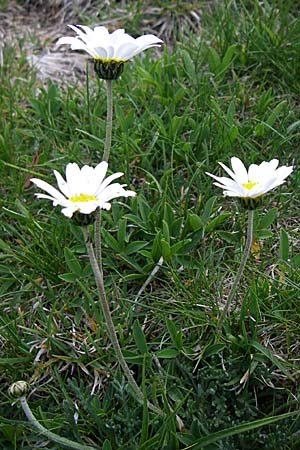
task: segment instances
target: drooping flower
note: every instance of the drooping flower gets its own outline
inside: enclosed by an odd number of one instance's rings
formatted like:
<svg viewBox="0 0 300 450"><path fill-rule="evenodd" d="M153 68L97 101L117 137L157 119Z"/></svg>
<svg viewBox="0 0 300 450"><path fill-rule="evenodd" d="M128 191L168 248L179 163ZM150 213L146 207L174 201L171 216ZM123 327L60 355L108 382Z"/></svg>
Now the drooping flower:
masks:
<svg viewBox="0 0 300 450"><path fill-rule="evenodd" d="M135 38L127 34L124 29L118 29L110 34L105 26L97 26L93 29L84 25L69 25L69 27L77 33L77 37L66 36L62 37L57 41L57 45L70 44L72 50L84 50L95 60L95 69L100 78L109 79L115 79L122 73L124 61L125 62L148 48L161 45L163 41L153 34L148 34Z"/></svg>
<svg viewBox="0 0 300 450"><path fill-rule="evenodd" d="M98 207L102 209L109 210L111 207L110 201L114 198L136 196L135 192L123 189L125 185L117 183L110 183L124 174L120 172L113 174L105 178L108 166L107 162L103 161L94 168L86 165L81 168L75 163L69 163L66 167L66 182L63 178L55 169L54 172L60 191L41 179L33 178L31 180L34 184L48 194L43 194L39 193L35 194L38 198L44 198L52 200L54 206L59 205L63 207L62 212L65 216L70 218L77 212L88 215L94 212Z"/></svg>
<svg viewBox="0 0 300 450"><path fill-rule="evenodd" d="M248 171L240 159L236 157L231 157L231 164L232 170L222 163L218 162L224 170L229 174L231 178L225 177L219 177L207 172L205 173L218 181L213 183L224 190L224 195L227 196L238 197L245 200L257 200L269 191L284 183L286 179L293 169L293 166L283 166L278 168L279 161L276 158L268 162L264 161L259 165L251 164Z"/></svg>

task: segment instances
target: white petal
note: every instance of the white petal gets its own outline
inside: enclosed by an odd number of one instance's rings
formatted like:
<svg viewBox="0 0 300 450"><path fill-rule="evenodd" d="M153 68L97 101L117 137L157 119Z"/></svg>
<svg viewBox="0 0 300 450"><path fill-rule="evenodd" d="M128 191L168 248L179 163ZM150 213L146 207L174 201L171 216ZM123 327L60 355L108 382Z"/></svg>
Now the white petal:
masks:
<svg viewBox="0 0 300 450"><path fill-rule="evenodd" d="M68 198L72 195L71 194L68 185L61 175L60 173L55 170L54 169L54 174L56 178L58 186L62 193Z"/></svg>
<svg viewBox="0 0 300 450"><path fill-rule="evenodd" d="M152 34L148 34L146 35L145 35L138 37L135 41L139 48L139 49L138 53L148 48L155 46L159 46L164 42L156 36Z"/></svg>
<svg viewBox="0 0 300 450"><path fill-rule="evenodd" d="M242 195L240 193L232 191L225 191L223 192L224 196L238 197L242 197Z"/></svg>
<svg viewBox="0 0 300 450"><path fill-rule="evenodd" d="M119 44L123 42L135 40L135 39L126 33L124 29L118 29L116 30L110 34L110 41L115 44L115 43Z"/></svg>
<svg viewBox="0 0 300 450"><path fill-rule="evenodd" d="M96 26L94 29L94 37L98 40L100 41L101 40L106 43L107 42L108 42L109 33L106 27L102 26Z"/></svg>
<svg viewBox="0 0 300 450"><path fill-rule="evenodd" d="M78 202L75 203L75 204L79 211L83 214L89 214L96 210L98 207L98 201L94 200L96 201Z"/></svg>
<svg viewBox="0 0 300 450"><path fill-rule="evenodd" d="M59 202L64 202L66 199L58 190L46 182L42 180L36 178L32 178L31 181L32 182L41 189L47 192L48 194Z"/></svg>
<svg viewBox="0 0 300 450"><path fill-rule="evenodd" d="M99 197L98 197L101 204L108 202L113 199L119 197L126 197L135 196L136 194L135 192L131 191L126 191L121 184L117 183L116 183L109 186L102 192L101 193Z"/></svg>
<svg viewBox="0 0 300 450"><path fill-rule="evenodd" d="M136 43L127 42L119 46L119 47L116 51L115 57L119 59L127 60L131 58L135 55L138 48L138 47L136 44Z"/></svg>
<svg viewBox="0 0 300 450"><path fill-rule="evenodd" d="M95 194L95 196L98 196L102 194L102 193L107 187L114 179L118 178L124 174L120 172L121 173L116 173L111 175L104 180L99 186Z"/></svg>
<svg viewBox="0 0 300 450"><path fill-rule="evenodd" d="M293 166L286 167L288 166L283 166L279 168L274 172L274 174L278 180L283 180L289 176L293 170Z"/></svg>
<svg viewBox="0 0 300 450"><path fill-rule="evenodd" d="M80 170L77 164L75 163L68 163L66 167L66 179L71 195L77 194L79 193L83 193L85 192L81 192L81 186L80 182L81 182Z"/></svg>
<svg viewBox="0 0 300 450"><path fill-rule="evenodd" d="M102 46L96 45L98 46L95 46L93 50L94 50L95 56L96 54L95 58L104 58L104 59L108 57L108 53L106 49Z"/></svg>
<svg viewBox="0 0 300 450"><path fill-rule="evenodd" d="M64 208L60 211L66 216L66 217L71 218L76 210L77 210L75 206L72 206Z"/></svg>
<svg viewBox="0 0 300 450"><path fill-rule="evenodd" d="M65 36L60 38L59 38L57 42L56 43L57 46L67 44L72 45L77 43L80 42L82 42L75 37Z"/></svg>
<svg viewBox="0 0 300 450"><path fill-rule="evenodd" d="M231 163L232 169L234 173L234 177L233 178L240 184L247 182L248 182L248 174L246 169L244 165L240 159L236 157L232 157L231 159Z"/></svg>
<svg viewBox="0 0 300 450"><path fill-rule="evenodd" d="M235 179L235 175L230 168L229 168L224 164L221 162L219 162L219 165L234 179Z"/></svg>
<svg viewBox="0 0 300 450"><path fill-rule="evenodd" d="M257 181L259 177L258 178L259 166L256 164L251 164L248 170L248 179L251 181Z"/></svg>

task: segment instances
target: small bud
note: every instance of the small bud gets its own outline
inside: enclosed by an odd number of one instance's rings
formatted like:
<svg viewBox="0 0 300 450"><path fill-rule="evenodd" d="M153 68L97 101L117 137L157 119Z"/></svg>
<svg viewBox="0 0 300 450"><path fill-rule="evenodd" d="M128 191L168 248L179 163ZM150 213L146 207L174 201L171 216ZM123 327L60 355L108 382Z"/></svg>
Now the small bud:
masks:
<svg viewBox="0 0 300 450"><path fill-rule="evenodd" d="M120 61L103 61L95 58L94 63L94 69L96 73L100 79L113 80L117 79L118 77L122 74L124 66L124 62Z"/></svg>
<svg viewBox="0 0 300 450"><path fill-rule="evenodd" d="M10 386L8 390L9 395L10 395L13 397L18 398L24 396L25 396L28 391L29 387L28 383L25 381L17 381Z"/></svg>

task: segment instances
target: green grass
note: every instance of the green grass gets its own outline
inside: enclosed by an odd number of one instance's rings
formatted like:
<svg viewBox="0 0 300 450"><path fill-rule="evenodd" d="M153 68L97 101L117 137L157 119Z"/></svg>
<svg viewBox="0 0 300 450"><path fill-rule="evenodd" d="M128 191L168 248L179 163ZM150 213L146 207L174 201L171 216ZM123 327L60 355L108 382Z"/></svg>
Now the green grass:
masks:
<svg viewBox="0 0 300 450"><path fill-rule="evenodd" d="M1 70L0 176L1 180L0 300L1 354L0 446L6 450L61 449L35 432L6 393L9 384L22 378L31 383L30 405L43 426L73 440L106 449L136 450L200 448L211 449L299 449L299 419L297 415L255 429L241 430L207 444L200 440L224 429L298 409L299 385L300 258L299 253L299 93L300 19L295 2L244 2L205 3L201 8L201 32L188 27L188 11L181 12L185 2L178 2L175 16L173 2L153 2L153 6L165 8L163 16L171 42L159 51L151 50L127 63L121 78L113 83L115 108L110 172L124 171L124 179L138 195L124 203L114 202L111 213L103 213L103 258L106 288L123 352L137 380L153 403L158 402L167 411L166 398L184 422L185 432L178 431L174 414L168 413L166 421L145 412L135 400L116 361L97 303L96 289L80 229L47 202L34 199L35 188L27 181L34 175L53 183L53 168L62 172L69 161L93 165L101 160L105 133L106 99L104 84L96 79L90 66L89 79L67 87L67 83L41 82L27 64L24 51L7 46L3 50L4 63ZM281 164L296 166L286 184L269 194L255 216L255 234L258 250L250 256L237 297L237 304L226 321L222 337L215 339L219 306L224 304L240 260L246 224L246 214L233 199L225 199L204 171L222 174L217 161L228 164L230 156L239 156L247 165L278 157ZM124 19L122 25L132 34L141 34L147 11ZM162 267L135 303L138 291L162 256L164 260ZM142 328L148 351L139 337ZM174 28L174 16L181 27Z"/></svg>

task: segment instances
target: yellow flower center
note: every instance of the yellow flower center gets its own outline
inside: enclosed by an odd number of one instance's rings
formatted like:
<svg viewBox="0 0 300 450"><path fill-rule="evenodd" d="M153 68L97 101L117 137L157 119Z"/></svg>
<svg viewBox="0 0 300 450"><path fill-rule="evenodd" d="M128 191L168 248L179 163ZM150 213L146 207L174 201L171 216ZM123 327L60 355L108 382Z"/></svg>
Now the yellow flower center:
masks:
<svg viewBox="0 0 300 450"><path fill-rule="evenodd" d="M258 182L249 180L247 183L242 183L242 186L249 190L251 189L258 184Z"/></svg>
<svg viewBox="0 0 300 450"><path fill-rule="evenodd" d="M124 63L128 60L125 59L115 58L108 58L98 57L94 57L94 61L95 60L105 63Z"/></svg>
<svg viewBox="0 0 300 450"><path fill-rule="evenodd" d="M97 200L97 196L96 198L94 195L79 193L81 194L72 195L74 196L69 197L69 200L75 203L76 202L85 202L93 200Z"/></svg>

